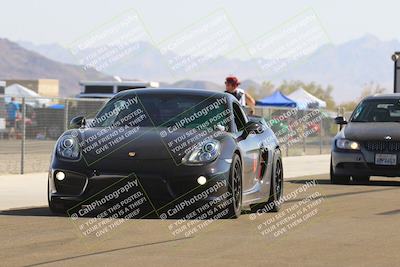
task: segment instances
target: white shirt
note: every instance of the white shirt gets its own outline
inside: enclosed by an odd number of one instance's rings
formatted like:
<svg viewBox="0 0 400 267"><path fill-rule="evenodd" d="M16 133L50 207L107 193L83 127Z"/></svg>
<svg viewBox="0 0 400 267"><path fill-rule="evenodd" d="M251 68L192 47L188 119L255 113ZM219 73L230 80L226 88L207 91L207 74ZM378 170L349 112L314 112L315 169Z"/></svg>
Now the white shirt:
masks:
<svg viewBox="0 0 400 267"><path fill-rule="evenodd" d="M238 87L239 88L236 88L234 92L236 95L236 97L241 105L244 106L246 106L246 98L245 91L242 89Z"/></svg>

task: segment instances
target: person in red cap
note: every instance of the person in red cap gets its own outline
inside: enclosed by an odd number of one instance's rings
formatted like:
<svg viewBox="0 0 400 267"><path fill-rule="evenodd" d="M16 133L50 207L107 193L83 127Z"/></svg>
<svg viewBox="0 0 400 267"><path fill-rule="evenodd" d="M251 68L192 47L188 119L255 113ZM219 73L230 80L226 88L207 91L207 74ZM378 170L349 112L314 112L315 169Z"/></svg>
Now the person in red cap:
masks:
<svg viewBox="0 0 400 267"><path fill-rule="evenodd" d="M249 106L250 108L250 113L254 115L255 109L254 110L255 102L255 101L253 97L242 89L238 87L240 84L240 82L238 78L234 76L227 76L225 80L226 91L224 92L231 94L236 97L236 98L242 106Z"/></svg>

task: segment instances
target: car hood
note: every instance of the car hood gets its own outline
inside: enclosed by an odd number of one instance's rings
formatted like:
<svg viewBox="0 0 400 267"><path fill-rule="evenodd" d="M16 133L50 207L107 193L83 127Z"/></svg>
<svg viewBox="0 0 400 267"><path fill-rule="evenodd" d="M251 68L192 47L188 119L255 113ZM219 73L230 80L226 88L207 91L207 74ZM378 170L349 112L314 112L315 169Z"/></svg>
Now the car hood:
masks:
<svg viewBox="0 0 400 267"><path fill-rule="evenodd" d="M185 141L175 141L179 138L184 138L187 140L195 135L190 135L192 129L179 129L170 133L167 128L163 128L143 127L139 128L129 127L122 132L122 128L118 128L105 132L104 128L90 128L79 131L79 141L83 157L88 163L97 162L104 159L113 160L148 160L177 159L180 161L185 154L185 150L190 146L181 145ZM228 133L222 133L215 139L220 139ZM191 144L197 144L201 138L195 142L192 140ZM119 130L121 131L114 135L111 133ZM112 138L105 138L105 136L112 136ZM160 136L166 133L165 137Z"/></svg>
<svg viewBox="0 0 400 267"><path fill-rule="evenodd" d="M385 140L385 137L390 136L392 140L400 140L400 123L390 122L375 122L371 123L365 122L350 122L344 129L344 138L356 141L379 140Z"/></svg>

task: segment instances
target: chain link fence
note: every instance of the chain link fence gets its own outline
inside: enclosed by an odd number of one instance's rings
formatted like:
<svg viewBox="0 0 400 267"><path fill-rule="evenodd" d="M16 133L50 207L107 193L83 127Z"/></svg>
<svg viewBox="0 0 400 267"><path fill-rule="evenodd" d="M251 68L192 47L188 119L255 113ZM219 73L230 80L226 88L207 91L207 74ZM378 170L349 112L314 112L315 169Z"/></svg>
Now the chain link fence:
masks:
<svg viewBox="0 0 400 267"><path fill-rule="evenodd" d="M331 145L331 141L338 131L338 127L334 122L334 117L336 117L337 113L319 109L309 109L305 110L294 108L256 107L255 114L264 118L269 126L274 132L278 139L284 156L297 156L308 155L325 154L330 153Z"/></svg>
<svg viewBox="0 0 400 267"><path fill-rule="evenodd" d="M73 117L81 115L91 119L105 103L106 99L44 98L15 98L0 96L0 174L13 174L39 172L44 172L48 170L51 155L58 137L68 128L69 122ZM264 117L267 123L275 133L280 141L284 156L297 156L329 153L331 141L338 129L332 120L336 113L313 109L305 110L282 108L266 108L256 107L256 115Z"/></svg>
<svg viewBox="0 0 400 267"><path fill-rule="evenodd" d="M101 99L82 99L60 98L15 98L0 96L0 174L12 174L38 172L43 172L48 170L51 155L53 151L55 143L59 136L68 128L69 122L73 117L81 115L88 117L93 117L105 102L107 100ZM16 103L11 106L11 102Z"/></svg>

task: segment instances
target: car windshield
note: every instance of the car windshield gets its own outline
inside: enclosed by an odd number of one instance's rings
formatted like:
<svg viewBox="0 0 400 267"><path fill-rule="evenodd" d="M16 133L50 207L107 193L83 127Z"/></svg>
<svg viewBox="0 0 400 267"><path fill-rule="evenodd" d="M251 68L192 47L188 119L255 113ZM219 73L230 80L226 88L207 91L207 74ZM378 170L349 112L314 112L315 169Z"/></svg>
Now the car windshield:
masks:
<svg viewBox="0 0 400 267"><path fill-rule="evenodd" d="M175 126L178 128L195 128L202 125L206 128L221 126L228 127L228 123L229 111L227 107L227 100L225 96L217 95L211 97L209 96L189 95L165 93L166 94L133 94L111 99L95 117L93 123L92 127L127 126L156 127L166 127ZM132 124L133 120L136 123Z"/></svg>
<svg viewBox="0 0 400 267"><path fill-rule="evenodd" d="M373 99L371 100L365 100L360 103L354 111L351 117L350 121L353 122L400 122L400 99Z"/></svg>

